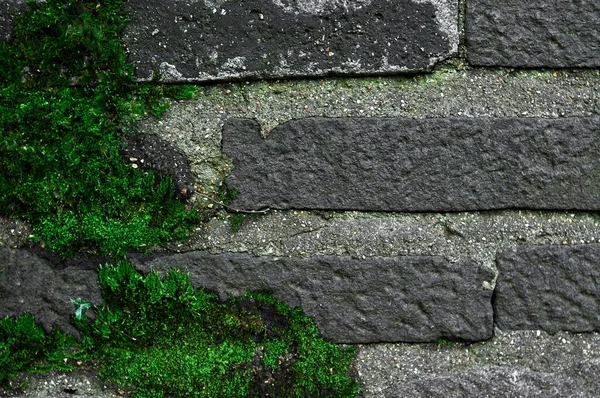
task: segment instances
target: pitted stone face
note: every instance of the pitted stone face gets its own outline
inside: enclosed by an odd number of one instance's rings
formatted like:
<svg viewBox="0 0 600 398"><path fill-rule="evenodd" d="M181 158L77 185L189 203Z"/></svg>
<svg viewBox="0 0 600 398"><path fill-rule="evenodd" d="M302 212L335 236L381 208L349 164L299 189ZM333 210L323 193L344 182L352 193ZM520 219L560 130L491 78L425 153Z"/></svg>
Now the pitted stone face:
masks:
<svg viewBox="0 0 600 398"><path fill-rule="evenodd" d="M257 123L248 119L231 119L223 128L223 152L233 160L234 169L227 181L229 187L240 192L233 203L234 207L255 210L264 208L381 211L474 211L508 209L583 210L600 211L600 139L597 132L600 126L600 116L577 118L433 118L425 119L389 118L309 118L294 120L278 126L263 140Z"/></svg>
<svg viewBox="0 0 600 398"><path fill-rule="evenodd" d="M321 0L247 0L243 2L218 0L196 0L183 2L151 0L132 0L125 3L131 20L124 33L124 41L131 59L135 64L139 80L150 80L156 70L166 82L193 82L255 78L270 78L336 75L363 75L418 72L429 71L439 62L456 54L458 46L457 20L459 7L449 0Z"/></svg>
<svg viewBox="0 0 600 398"><path fill-rule="evenodd" d="M600 66L600 0L568 1L564 0L551 2L512 0L469 0L467 4L465 29L467 52L470 63L479 66L497 66L535 68L544 67L553 68L576 67L596 68Z"/></svg>

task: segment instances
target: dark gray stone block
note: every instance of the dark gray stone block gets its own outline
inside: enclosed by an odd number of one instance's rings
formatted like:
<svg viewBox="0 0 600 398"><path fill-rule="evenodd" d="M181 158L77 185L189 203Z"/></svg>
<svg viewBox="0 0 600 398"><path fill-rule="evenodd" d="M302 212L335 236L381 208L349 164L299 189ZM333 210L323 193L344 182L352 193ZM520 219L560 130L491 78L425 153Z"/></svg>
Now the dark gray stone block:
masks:
<svg viewBox="0 0 600 398"><path fill-rule="evenodd" d="M214 0L196 1L132 0L125 3L131 19L124 36L125 44L136 68L138 78L150 78L155 70L160 72L165 81L200 81L251 78L271 78L291 76L319 76L331 74L382 74L431 70L436 63L456 53L458 44L457 25L457 2L444 0L368 0L348 1L246 0L242 1Z"/></svg>
<svg viewBox="0 0 600 398"><path fill-rule="evenodd" d="M195 286L218 292L223 299L228 295L241 295L248 291L269 291L277 298L294 307L299 307L314 320L324 336L336 342L352 343L389 342L403 341L410 342L434 341L443 337L471 341L489 339L492 334L491 290L487 287L494 277L492 272L471 261L451 263L440 257L370 257L359 259L342 256L319 256L302 258L284 257L256 257L245 254L228 253L213 255L203 252L189 252L150 259L138 259L133 262L140 271L157 270L163 272L174 266L189 272Z"/></svg>
<svg viewBox="0 0 600 398"><path fill-rule="evenodd" d="M54 326L78 336L77 330L71 325L70 320L76 310L69 300L80 298L96 303L101 301L97 269L98 265L104 262L100 259L94 261L81 258L67 261L63 261L56 256L39 251L38 253L22 249L0 249L0 318L7 316L17 316L27 312L31 313L40 324L49 332Z"/></svg>
<svg viewBox="0 0 600 398"><path fill-rule="evenodd" d="M600 331L600 245L592 245L574 246L525 246L500 252L497 256L498 275L494 301L495 321L502 330L513 330L540 329L552 333L559 331L583 332Z"/></svg>
<svg viewBox="0 0 600 398"><path fill-rule="evenodd" d="M483 0L468 0L467 4L466 25L466 39L468 60L471 64L485 66L538 67L600 67L600 2L596 0L561 1Z"/></svg>
<svg viewBox="0 0 600 398"><path fill-rule="evenodd" d="M227 181L229 187L240 192L233 202L233 207L248 209L276 208L384 211L459 211L522 208L527 209L567 209L600 210L600 116L583 118L542 119L538 118L439 118L418 120L395 118L309 118L291 121L275 128L266 139L261 138L258 124L248 119L232 119L223 128L222 148L225 154L233 159L234 169Z"/></svg>

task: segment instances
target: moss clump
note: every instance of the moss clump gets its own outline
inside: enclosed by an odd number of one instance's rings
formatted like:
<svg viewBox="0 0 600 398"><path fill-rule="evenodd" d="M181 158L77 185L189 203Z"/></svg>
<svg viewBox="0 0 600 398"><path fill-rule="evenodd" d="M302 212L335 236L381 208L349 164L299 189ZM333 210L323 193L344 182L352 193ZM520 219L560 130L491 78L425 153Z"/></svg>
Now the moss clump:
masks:
<svg viewBox="0 0 600 398"><path fill-rule="evenodd" d="M82 345L100 365L102 376L132 391L135 397L256 397L269 396L302 397L354 397L358 391L357 383L346 374L354 356L353 348L343 349L322 339L314 323L297 309L292 309L265 294L250 294L246 297L220 302L216 296L200 290L194 290L187 274L172 269L162 280L155 272L142 278L127 262L116 267L108 266L101 268L100 281L103 297L103 305L95 309L96 318L92 321L84 317L76 321L84 336Z"/></svg>
<svg viewBox="0 0 600 398"><path fill-rule="evenodd" d="M127 21L121 6L123 0L79 1L50 0L39 2L29 0L27 11L15 20L13 37L9 43L0 44L0 208L0 214L20 217L31 222L36 240L49 249L68 255L78 248L86 247L96 249L102 254L121 255L127 251L185 237L198 216L175 199L171 181L158 179L151 173L145 174L122 162L120 149L123 144L123 134L133 133L132 124L146 113L161 114L169 105L164 96L189 97L194 92L191 87L136 84L119 39L119 33Z"/></svg>
<svg viewBox="0 0 600 398"><path fill-rule="evenodd" d="M0 320L0 385L6 384L14 376L25 370L33 372L59 368L64 368L64 351L73 346L75 341L72 337L58 331L48 334L39 326L35 322L33 316L29 314L15 318L6 317Z"/></svg>
<svg viewBox="0 0 600 398"><path fill-rule="evenodd" d="M41 372L55 369L70 370L75 363L86 368L92 367L100 372L101 377L118 385L134 397L352 397L358 394L358 384L350 377L349 372L355 353L354 347L343 348L326 341L320 336L314 323L297 309L293 309L265 294L251 294L222 302L214 295L192 287L188 274L171 269L163 279L154 271L143 278L128 262L100 268L100 284L103 301L98 307L80 298L71 300L75 306L74 324L81 331L81 340L77 343L73 337L57 331L47 335L34 321L31 315L0 320L0 387L21 388L10 384L21 372ZM93 311L93 317L86 317L86 311Z"/></svg>

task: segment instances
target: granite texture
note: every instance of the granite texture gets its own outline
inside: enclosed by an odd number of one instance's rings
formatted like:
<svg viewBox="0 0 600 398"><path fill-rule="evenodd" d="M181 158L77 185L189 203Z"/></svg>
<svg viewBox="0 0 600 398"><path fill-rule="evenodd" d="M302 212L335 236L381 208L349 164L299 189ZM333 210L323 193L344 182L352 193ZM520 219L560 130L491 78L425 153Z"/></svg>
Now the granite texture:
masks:
<svg viewBox="0 0 600 398"><path fill-rule="evenodd" d="M240 296L247 291L267 291L290 306L299 307L314 320L324 337L340 343L361 343L394 341L417 342L434 341L442 337L472 341L490 338L492 333L491 291L490 284L495 275L488 269L468 260L454 263L435 256L379 257L353 258L344 256L282 257L257 257L245 254L229 253L214 255L202 251L134 259L135 266L144 273L153 270L165 272L173 266L190 272L193 284L217 292L222 299L230 295Z"/></svg>
<svg viewBox="0 0 600 398"><path fill-rule="evenodd" d="M468 0L466 4L467 10L465 22L467 53L470 64L482 66L538 67L600 67L600 3L596 0L584 0L572 1L566 0L540 1L505 0Z"/></svg>
<svg viewBox="0 0 600 398"><path fill-rule="evenodd" d="M258 124L251 119L232 119L223 128L222 151L233 160L234 168L227 181L228 187L238 192L232 206L244 209L306 209L384 211L462 211L508 209L559 209L600 210L600 116L579 118L436 118L419 120L399 118L309 118L291 121L279 126L263 139Z"/></svg>
<svg viewBox="0 0 600 398"><path fill-rule="evenodd" d="M591 245L559 246L524 246L499 252L497 256L498 277L494 297L494 306L495 322L501 329L514 330L541 329L552 333L562 330L574 332L585 332L600 331L600 244Z"/></svg>

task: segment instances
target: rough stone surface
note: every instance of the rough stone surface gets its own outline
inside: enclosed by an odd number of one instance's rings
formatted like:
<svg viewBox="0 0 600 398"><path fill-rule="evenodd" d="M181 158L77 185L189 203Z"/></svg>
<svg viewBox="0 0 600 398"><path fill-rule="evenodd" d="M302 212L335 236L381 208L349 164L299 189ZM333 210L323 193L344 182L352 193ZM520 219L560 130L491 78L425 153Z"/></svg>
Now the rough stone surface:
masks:
<svg viewBox="0 0 600 398"><path fill-rule="evenodd" d="M583 70L575 72L564 70L520 70L479 68L466 70L437 69L431 74L412 77L402 76L362 79L350 78L262 81L203 86L194 100L176 102L159 121L151 117L140 124L139 131L159 136L177 146L187 157L197 185L197 195L190 200L199 205L214 205L201 196L216 193L231 169L231 163L220 153L223 122L234 117L256 118L263 134L290 120L316 116L331 117L401 117L418 119L440 117L530 117L551 118L588 116L600 113L600 70Z"/></svg>
<svg viewBox="0 0 600 398"><path fill-rule="evenodd" d="M541 119L537 118L454 118L414 120L410 119L358 118L313 118L291 121L274 129L267 138L261 139L259 124L249 119L232 119L223 128L223 152L233 159L234 169L227 182L229 188L240 192L233 202L234 207L253 210L266 208L383 211L460 211L516 208L535 209L569 209L600 210L600 116L586 118Z"/></svg>
<svg viewBox="0 0 600 398"><path fill-rule="evenodd" d="M12 22L15 16L22 12L26 9L26 0L2 0L0 3L0 44L4 41L8 41L10 38L12 30Z"/></svg>
<svg viewBox="0 0 600 398"><path fill-rule="evenodd" d="M0 318L7 316L17 316L27 312L31 313L40 324L49 332L54 325L62 330L78 335L77 330L70 324L70 319L74 312L74 307L69 300L77 298L83 298L96 303L100 303L97 268L99 264L104 263L101 259L86 259L82 257L72 260L64 261L56 256L39 251L20 249L0 248Z"/></svg>
<svg viewBox="0 0 600 398"><path fill-rule="evenodd" d="M600 220L592 214L568 212L542 212L520 211L409 214L405 213L321 212L295 211L272 211L259 217L248 216L242 221L236 233L232 232L232 219L213 219L187 242L170 245L169 249L173 251L185 251L204 250L216 254L224 252L246 252L256 256L303 257L321 255L342 255L358 258L376 256L385 257L408 256L440 256L455 263L469 257L492 270L496 270L496 255L498 251L524 245L574 245L600 242Z"/></svg>
<svg viewBox="0 0 600 398"><path fill-rule="evenodd" d="M452 263L438 257L373 257L359 259L343 256L319 256L302 258L284 257L256 257L244 254L230 253L214 255L203 252L190 252L143 260L139 258L133 262L139 269L146 272L152 269L164 272L173 266L190 272L193 284L217 292L223 299L229 295L241 295L248 291L269 291L277 298L294 307L299 307L314 320L323 336L337 342L351 343L407 341L418 342L432 341L444 337L473 341L490 338L492 330L491 295L490 283L494 276L493 272L471 261Z"/></svg>
<svg viewBox="0 0 600 398"><path fill-rule="evenodd" d="M576 332L600 331L600 245L577 245L568 247L552 246L523 246L498 253L497 264L499 275L497 280L494 303L495 321L501 329L512 330L541 329L552 333L561 330Z"/></svg>
<svg viewBox="0 0 600 398"><path fill-rule="evenodd" d="M442 342L434 344L394 344L368 345L360 348L355 362L364 397L408 397L439 398L454 397L458 398L551 397L565 397L596 398L600 389L600 382L597 376L600 369L600 335L560 333L553 335L538 331L503 332L497 329L493 338L487 341L473 344Z"/></svg>
<svg viewBox="0 0 600 398"><path fill-rule="evenodd" d="M502 1L490 0L467 0L466 29L467 54L470 64L485 66L538 67L600 67L600 3L596 0L581 0L577 1L559 0L550 2L511 0Z"/></svg>
<svg viewBox="0 0 600 398"><path fill-rule="evenodd" d="M374 74L425 71L429 70L438 62L456 53L458 46L457 21L457 2L445 0L364 0L350 2L333 0L315 1L265 0L230 1L226 0L183 1L135 0L125 3L131 19L124 35L124 40L129 53L135 63L138 79L150 79L157 70L165 81L199 81L250 78L268 78L292 76L318 76L332 74Z"/></svg>
<svg viewBox="0 0 600 398"><path fill-rule="evenodd" d="M125 162L129 163L132 167L139 168L145 171L152 170L156 173L155 175L161 178L172 178L176 193L179 198L187 198L192 195L194 188L194 180L192 176L187 158L172 144L154 135L146 134L138 134L136 135L127 137L126 144L122 149L122 154Z"/></svg>
<svg viewBox="0 0 600 398"><path fill-rule="evenodd" d="M46 373L36 373L24 374L11 381L13 386L18 386L20 382L27 388L14 390L6 389L5 391L0 385L0 395L4 398L71 398L75 397L108 398L127 397L124 390L120 389L113 383L102 380L98 374L98 370L89 365L83 369L75 363L70 363L76 361L70 360L69 364L75 368L71 371L53 371Z"/></svg>

